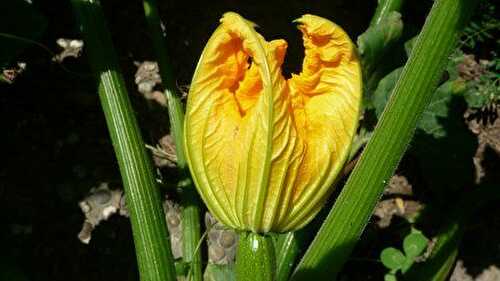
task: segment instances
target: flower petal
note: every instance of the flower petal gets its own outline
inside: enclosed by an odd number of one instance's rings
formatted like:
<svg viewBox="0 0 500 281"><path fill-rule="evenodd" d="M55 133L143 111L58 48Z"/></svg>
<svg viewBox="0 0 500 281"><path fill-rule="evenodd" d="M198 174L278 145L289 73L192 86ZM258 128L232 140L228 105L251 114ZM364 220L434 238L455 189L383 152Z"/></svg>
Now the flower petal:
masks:
<svg viewBox="0 0 500 281"><path fill-rule="evenodd" d="M188 97L185 125L185 146L192 175L199 192L210 210L221 222L234 228L262 232L275 231L280 232L298 228L306 224L318 211L331 190L331 186L348 154L349 146L356 129L361 91L361 79L359 65L352 43L347 36L339 27L324 19L307 15L298 20L303 33L306 50L302 73L286 81L280 72L287 46L284 40L267 41L255 31L254 24L233 13L226 13L204 50L195 72Z"/></svg>
<svg viewBox="0 0 500 281"><path fill-rule="evenodd" d="M254 29L252 24L234 13L226 13L221 21L221 25L212 36L203 53L193 79L188 100L185 136L190 165L197 186L203 198L214 215L226 224L238 228L246 228L257 232L270 230L277 215L283 185L288 184L287 175L297 169L302 151L293 122L293 116L288 97L288 87L280 69L286 50L286 42L282 40L266 41Z"/></svg>
<svg viewBox="0 0 500 281"><path fill-rule="evenodd" d="M341 169L347 157L357 127L362 90L361 85L362 81L360 66L353 44L346 33L338 26L323 18L311 15L305 15L296 20L303 35L305 54L302 72L298 75L293 75L289 81L290 93L297 129L306 146L305 156L300 166L293 192L292 205L280 214L280 231L299 228L309 222L319 210L332 190L331 186Z"/></svg>

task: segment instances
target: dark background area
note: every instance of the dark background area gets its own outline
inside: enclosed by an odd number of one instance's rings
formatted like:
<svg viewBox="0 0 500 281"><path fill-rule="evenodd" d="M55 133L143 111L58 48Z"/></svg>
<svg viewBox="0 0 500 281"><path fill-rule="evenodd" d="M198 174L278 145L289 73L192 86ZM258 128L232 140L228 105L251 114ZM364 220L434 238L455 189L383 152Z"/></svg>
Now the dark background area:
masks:
<svg viewBox="0 0 500 281"><path fill-rule="evenodd" d="M120 177L96 91L95 83L90 74L85 55L77 59L69 59L64 62L65 67L76 73L71 73L51 61L51 57L42 49L35 46L27 49L20 55L20 60L27 62L27 69L12 85L0 84L0 126L2 133L0 176L0 258L4 268L24 272L29 280L138 280L132 237L128 220L117 216L96 228L90 245L83 244L76 238L84 219L77 202L86 196L90 188L102 182L109 182L112 187L120 187ZM160 1L162 19L165 25L169 50L178 86L188 85L202 48L217 25L222 14L227 11L234 11L255 22L266 39L284 38L289 44L285 67L285 75L300 71L303 50L300 35L291 21L307 12L328 18L344 28L353 39L366 29L376 6L376 0L290 1ZM134 81L135 61L155 60L147 32L141 1L101 0L112 36L146 142L155 143L155 134L168 128L167 120L153 118L146 113L146 101L137 93ZM385 270L377 261L380 250L386 246L400 244L401 238L389 230L378 232L370 225L352 259L345 268L347 280L382 280ZM471 267L498 262L500 243L491 244L490 229L500 229L499 208L490 206L481 215L465 240L468 246L462 252L472 260ZM39 42L57 53L57 38L80 38L69 1L32 1L49 22ZM419 30L432 1L409 1L403 12L403 17L410 30ZM419 183L421 175L413 170L415 165L407 156L402 165Z"/></svg>

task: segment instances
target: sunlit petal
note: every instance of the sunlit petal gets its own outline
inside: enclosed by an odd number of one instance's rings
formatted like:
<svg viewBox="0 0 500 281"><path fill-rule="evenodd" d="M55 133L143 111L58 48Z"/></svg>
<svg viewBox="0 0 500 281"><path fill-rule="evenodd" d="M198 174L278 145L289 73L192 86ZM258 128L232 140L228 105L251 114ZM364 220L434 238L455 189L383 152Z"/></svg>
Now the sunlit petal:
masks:
<svg viewBox="0 0 500 281"><path fill-rule="evenodd" d="M307 15L297 20L304 37L305 55L302 73L295 75L288 81L282 76L281 67L285 56L287 44L282 40L267 41L254 30L255 25L235 13L226 13L204 49L193 78L188 98L185 125L185 146L192 175L198 190L212 213L223 223L234 228L259 232L275 231L280 232L300 228L313 218L332 189L332 185L345 160L357 125L361 88L359 64L352 43L343 30L329 21L319 17Z"/></svg>

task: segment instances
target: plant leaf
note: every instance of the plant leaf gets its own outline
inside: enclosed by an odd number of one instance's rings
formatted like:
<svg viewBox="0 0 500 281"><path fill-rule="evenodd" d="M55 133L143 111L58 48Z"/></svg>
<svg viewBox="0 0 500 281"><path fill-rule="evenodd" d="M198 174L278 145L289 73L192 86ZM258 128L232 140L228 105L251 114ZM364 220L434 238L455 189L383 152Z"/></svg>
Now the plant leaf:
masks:
<svg viewBox="0 0 500 281"><path fill-rule="evenodd" d="M417 36L415 36L408 40L404 43L404 47L407 57L410 57L410 55L417 38Z"/></svg>
<svg viewBox="0 0 500 281"><path fill-rule="evenodd" d="M433 96L431 101L424 111L420 120L418 124L418 128L435 137L442 137L446 135L446 131L439 119L445 119L448 114L448 106L450 102L452 96L453 90L453 82L448 81L441 85L435 92Z"/></svg>
<svg viewBox="0 0 500 281"><path fill-rule="evenodd" d="M401 268L401 272L404 274L411 268L414 262L414 260L415 259L408 257L407 256L404 262L402 267Z"/></svg>
<svg viewBox="0 0 500 281"><path fill-rule="evenodd" d="M234 268L234 265L226 264L228 265L220 265L209 263L206 268L203 277L204 281L234 281L236 280Z"/></svg>
<svg viewBox="0 0 500 281"><path fill-rule="evenodd" d="M383 264L388 268L394 270L401 269L404 265L406 258L403 253L399 250L395 248L391 247L384 249L381 253L380 258Z"/></svg>
<svg viewBox="0 0 500 281"><path fill-rule="evenodd" d="M402 67L394 70L387 75L382 79L380 80L378 85L373 95L373 103L377 117L380 117L384 109L394 87L403 69Z"/></svg>
<svg viewBox="0 0 500 281"><path fill-rule="evenodd" d="M422 253L427 247L428 243L428 239L420 232L414 232L405 237L405 238L403 242L403 248L405 253L407 257L414 258L422 254Z"/></svg>
<svg viewBox="0 0 500 281"><path fill-rule="evenodd" d="M385 51L387 51L401 36L403 28L403 23L401 19L401 14L395 11L389 13L386 17L382 18L379 24L371 26L362 34L358 38L357 43L364 67L364 73L371 73L376 64L380 61Z"/></svg>
<svg viewBox="0 0 500 281"><path fill-rule="evenodd" d="M418 123L417 128L421 129L428 134L438 138L445 136L446 130L441 121L446 118L448 114L448 107L453 94L460 92L463 88L459 79L455 81L448 81L437 88L432 97L431 101L424 111L421 118ZM377 117L379 117L383 111L390 97L392 90L402 71L402 68L398 68L391 72L380 81L378 86L374 93L373 102Z"/></svg>
<svg viewBox="0 0 500 281"><path fill-rule="evenodd" d="M387 273L389 274L385 274L384 279L384 281L397 281L397 279L395 275L393 274Z"/></svg>
<svg viewBox="0 0 500 281"><path fill-rule="evenodd" d="M436 194L436 199L440 199L448 201L456 195L453 191L459 190L473 184L474 174L473 158L477 144L477 140L464 123L463 114L466 108L465 102L461 96L453 95L448 105L448 110L447 117L440 120L444 125L442 137L436 137L421 130L416 132L412 147L412 153L418 160L419 165L423 174L427 180L427 184L432 192Z"/></svg>

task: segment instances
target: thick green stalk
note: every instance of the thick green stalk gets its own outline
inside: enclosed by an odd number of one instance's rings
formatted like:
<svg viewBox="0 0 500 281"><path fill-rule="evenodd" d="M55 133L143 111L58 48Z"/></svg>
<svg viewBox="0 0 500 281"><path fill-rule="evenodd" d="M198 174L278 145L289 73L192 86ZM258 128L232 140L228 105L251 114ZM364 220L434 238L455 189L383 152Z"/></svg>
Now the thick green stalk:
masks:
<svg viewBox="0 0 500 281"><path fill-rule="evenodd" d="M373 17L370 23L370 27L371 26L379 24L382 19L387 16L390 12L395 11L400 11L401 8L403 4L403 0L379 0L379 2Z"/></svg>
<svg viewBox="0 0 500 281"><path fill-rule="evenodd" d="M407 147L422 112L428 104L445 66L449 54L457 41L457 37L474 8L476 1L462 0L436 0L408 61L394 89L390 100L362 156L313 242L294 273L293 280L320 280L324 278L334 280L351 253L370 217L377 202Z"/></svg>
<svg viewBox="0 0 500 281"><path fill-rule="evenodd" d="M124 81L120 72L110 36L105 23L103 14L98 0L71 0L72 4L80 22L91 66L99 81L98 91L122 177L131 221L140 276L141 280L154 281L175 280L175 272L174 263L170 248L165 220L161 204L160 196L140 132L126 89Z"/></svg>
<svg viewBox="0 0 500 281"><path fill-rule="evenodd" d="M241 232L239 238L236 259L236 280L241 281L275 281L275 276L276 265L275 262L275 251L271 237L251 232Z"/></svg>
<svg viewBox="0 0 500 281"><path fill-rule="evenodd" d="M176 146L177 166L179 168L182 178L181 182L183 193L181 199L182 210L183 250L183 257L186 262L190 264L190 274L191 280L198 281L202 281L201 252L198 247L201 238L200 231L200 217L199 200L189 175L184 149L183 140L183 129L184 115L182 103L176 92L176 85L168 55L166 46L161 27L161 23L158 11L156 0L144 0L143 5L153 44L160 71L160 75L165 88L170 124Z"/></svg>

